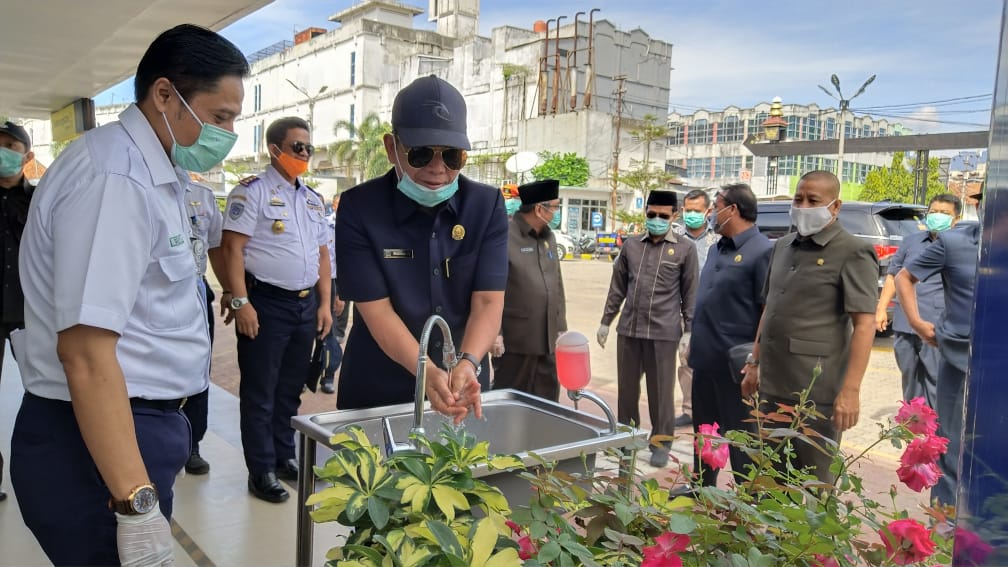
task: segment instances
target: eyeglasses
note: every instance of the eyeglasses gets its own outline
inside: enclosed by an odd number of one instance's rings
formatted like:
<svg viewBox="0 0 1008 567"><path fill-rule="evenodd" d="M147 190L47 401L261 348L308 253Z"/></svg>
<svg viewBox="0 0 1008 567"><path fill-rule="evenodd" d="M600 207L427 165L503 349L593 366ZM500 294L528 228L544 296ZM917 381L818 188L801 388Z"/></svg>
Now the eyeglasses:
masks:
<svg viewBox="0 0 1008 567"><path fill-rule="evenodd" d="M447 168L454 170L459 170L462 168L465 155L465 151L457 148L451 148L437 149L427 146L408 148L407 153L407 161L411 167L419 169L425 167L434 159L435 155L439 155Z"/></svg>
<svg viewBox="0 0 1008 567"><path fill-rule="evenodd" d="M552 213L560 209L561 205L560 204L540 203L538 204L546 210Z"/></svg>
<svg viewBox="0 0 1008 567"><path fill-rule="evenodd" d="M648 212L647 211L646 216L649 219L653 219L657 217L666 220L671 220L671 215L666 213Z"/></svg>
<svg viewBox="0 0 1008 567"><path fill-rule="evenodd" d="M311 144L306 144L300 141L295 141L290 144L291 149L294 153L299 154L307 151L307 156L312 156L315 151L315 147Z"/></svg>

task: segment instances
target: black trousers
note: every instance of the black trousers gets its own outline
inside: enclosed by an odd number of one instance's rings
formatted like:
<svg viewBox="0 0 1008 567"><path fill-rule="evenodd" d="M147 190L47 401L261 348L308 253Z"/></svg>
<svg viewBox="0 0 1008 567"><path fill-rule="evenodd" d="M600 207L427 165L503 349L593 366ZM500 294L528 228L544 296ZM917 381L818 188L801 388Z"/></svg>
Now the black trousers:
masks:
<svg viewBox="0 0 1008 567"><path fill-rule="evenodd" d="M700 425L718 423L721 436L731 430L755 431L755 425L744 421L749 418L750 407L743 402L740 386L731 378L727 359L722 372L712 372L708 369L693 369L692 399L693 431L698 434ZM708 466L701 461L694 445L694 471L698 473L702 486L715 486L719 471ZM747 472L747 466L753 462L741 449L731 446L729 451L732 470L736 473L743 474Z"/></svg>
<svg viewBox="0 0 1008 567"><path fill-rule="evenodd" d="M11 477L23 519L52 563L58 566L103 566L120 564L116 542L116 520L108 505L110 495L83 440L70 402L42 398L26 392L16 419L12 437ZM173 483L189 456L190 432L188 422L179 410L161 410L149 408L133 408L133 417L137 442L149 477L158 490L160 508L165 517L170 519L173 505Z"/></svg>
<svg viewBox="0 0 1008 567"><path fill-rule="evenodd" d="M556 368L555 354L551 353L535 355L505 352L503 356L499 358L495 366L493 389L513 388L555 402L559 400L560 389Z"/></svg>
<svg viewBox="0 0 1008 567"><path fill-rule="evenodd" d="M237 332L237 352L241 380L239 388L241 437L246 464L251 475L259 475L275 470L277 462L295 458L294 432L290 423L300 404L300 397L308 370L316 334L318 299L314 290L305 298L276 296L254 285L249 291L250 302L258 313L259 333L254 339Z"/></svg>

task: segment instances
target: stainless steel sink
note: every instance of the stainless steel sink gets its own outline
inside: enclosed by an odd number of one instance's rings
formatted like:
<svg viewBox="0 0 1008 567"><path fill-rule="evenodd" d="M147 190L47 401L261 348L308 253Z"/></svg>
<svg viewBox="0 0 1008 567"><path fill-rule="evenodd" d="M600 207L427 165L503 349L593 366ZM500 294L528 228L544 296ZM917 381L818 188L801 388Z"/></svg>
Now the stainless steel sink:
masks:
<svg viewBox="0 0 1008 567"><path fill-rule="evenodd" d="M543 460L557 463L556 469L572 473L592 473L597 452L631 445L643 432L631 429L611 433L608 421L516 390L495 390L482 395L483 420L467 419L462 426L479 441L488 441L490 454L515 454L529 467L538 466ZM383 442L382 418L388 418L396 441L405 441L413 424L414 405L411 403L358 410L337 411L294 417L292 426L301 433L302 451L302 471L308 471L315 464L317 444L333 449L329 440L334 433L353 425L361 426L372 443L381 446ZM516 506L527 503L531 495L528 483L512 472L490 471L483 466L473 470L475 476L501 489L511 505ZM303 475L299 487L298 553L297 566L309 565L311 556L311 531L313 527L305 501L315 487L311 475ZM432 411L427 404L423 417L423 427L428 437L436 438L447 419Z"/></svg>

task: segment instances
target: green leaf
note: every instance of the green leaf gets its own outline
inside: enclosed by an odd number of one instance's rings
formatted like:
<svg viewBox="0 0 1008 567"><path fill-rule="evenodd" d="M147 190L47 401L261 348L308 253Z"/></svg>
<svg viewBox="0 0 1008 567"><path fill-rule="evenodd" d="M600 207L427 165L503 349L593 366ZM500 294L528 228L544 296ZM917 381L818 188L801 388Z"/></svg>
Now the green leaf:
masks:
<svg viewBox="0 0 1008 567"><path fill-rule="evenodd" d="M389 518L389 510L387 507L386 502L382 499L373 496L368 499L368 512L372 522L377 529L382 529L387 525Z"/></svg>
<svg viewBox="0 0 1008 567"><path fill-rule="evenodd" d="M435 485L432 490L435 501L438 507L450 522L455 518L455 509L465 510L469 509L469 504L465 496L457 490L449 486L441 485Z"/></svg>
<svg viewBox="0 0 1008 567"><path fill-rule="evenodd" d="M346 512L348 519L352 522L356 522L363 514L367 510L368 502L367 504L368 498L364 495L360 493L355 493L347 502Z"/></svg>
<svg viewBox="0 0 1008 567"><path fill-rule="evenodd" d="M540 547L537 557L538 561L547 564L559 557L561 550L560 545L554 541L550 541Z"/></svg>
<svg viewBox="0 0 1008 567"><path fill-rule="evenodd" d="M472 567L483 567L491 556L498 539L498 534L491 520L484 518L476 523L472 531L471 546L471 563Z"/></svg>
<svg viewBox="0 0 1008 567"><path fill-rule="evenodd" d="M435 520L425 520L424 525L432 534L440 546L449 553L459 557L463 555L463 550L454 531L448 526L442 522Z"/></svg>

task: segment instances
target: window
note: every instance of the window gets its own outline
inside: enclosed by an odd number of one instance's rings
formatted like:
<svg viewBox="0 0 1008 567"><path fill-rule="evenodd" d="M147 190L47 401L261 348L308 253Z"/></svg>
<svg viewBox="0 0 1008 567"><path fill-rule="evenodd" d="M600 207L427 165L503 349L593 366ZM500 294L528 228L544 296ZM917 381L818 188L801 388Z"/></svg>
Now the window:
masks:
<svg viewBox="0 0 1008 567"><path fill-rule="evenodd" d="M609 219L607 213L608 202L604 200L578 199L568 199L568 222L567 224L568 232L605 232L608 228ZM592 227L591 223L592 213L600 213L603 220L603 225L601 228L597 227Z"/></svg>
<svg viewBox="0 0 1008 567"><path fill-rule="evenodd" d="M350 104L349 109L349 117L348 121L350 126L349 135L351 139L355 137L355 104Z"/></svg>
<svg viewBox="0 0 1008 567"><path fill-rule="evenodd" d="M794 140L798 139L799 135L800 117L791 115L786 117L787 122L786 139L789 140Z"/></svg>
<svg viewBox="0 0 1008 567"><path fill-rule="evenodd" d="M844 134L845 138L851 138L855 137L855 132L852 122L848 121L844 121Z"/></svg>
<svg viewBox="0 0 1008 567"><path fill-rule="evenodd" d="M746 122L746 128L749 136L761 133L762 131L762 124L768 117L768 112L758 112L755 118L749 119Z"/></svg>
<svg viewBox="0 0 1008 567"><path fill-rule="evenodd" d="M730 178L734 179L739 177L742 164L742 156L730 156L728 157L718 157L714 159L714 178Z"/></svg>
<svg viewBox="0 0 1008 567"><path fill-rule="evenodd" d="M790 176L798 174L798 161L796 156L781 156L778 161L778 175L788 175Z"/></svg>
<svg viewBox="0 0 1008 567"><path fill-rule="evenodd" d="M254 86L253 108L253 112L259 112L262 108L262 88L260 84Z"/></svg>
<svg viewBox="0 0 1008 567"><path fill-rule="evenodd" d="M711 144L711 132L707 120L703 119L695 120L689 131L689 142L695 144Z"/></svg>
<svg viewBox="0 0 1008 567"><path fill-rule="evenodd" d="M253 152L257 154L261 151L262 147L263 137L263 123L261 122L254 125L253 130Z"/></svg>
<svg viewBox="0 0 1008 567"><path fill-rule="evenodd" d="M871 126L869 125L864 125L862 131L862 137L869 138L867 137L872 137L872 133Z"/></svg>
<svg viewBox="0 0 1008 567"><path fill-rule="evenodd" d="M825 139L832 139L837 137L836 126L836 122L834 118L826 118L825 135Z"/></svg>
<svg viewBox="0 0 1008 567"><path fill-rule="evenodd" d="M741 124L736 116L729 116L722 119L718 126L717 143L741 141L743 138L743 132Z"/></svg>
<svg viewBox="0 0 1008 567"><path fill-rule="evenodd" d="M711 158L688 158L686 167L688 178L698 178L707 179L711 178L711 171L710 173L711 162Z"/></svg>
<svg viewBox="0 0 1008 567"><path fill-rule="evenodd" d="M878 130L877 136L880 137L885 137L887 136L887 132L886 128L882 127L881 126Z"/></svg>
<svg viewBox="0 0 1008 567"><path fill-rule="evenodd" d="M350 54L350 73L349 82L350 86L355 86L355 70L356 52L352 51Z"/></svg>
<svg viewBox="0 0 1008 567"><path fill-rule="evenodd" d="M667 145L683 145L686 128L680 123L676 122L669 125L668 130Z"/></svg>
<svg viewBox="0 0 1008 567"><path fill-rule="evenodd" d="M811 114L806 118L805 125L805 130L803 139L810 140L819 140L821 134L820 127L820 119L818 115Z"/></svg>

